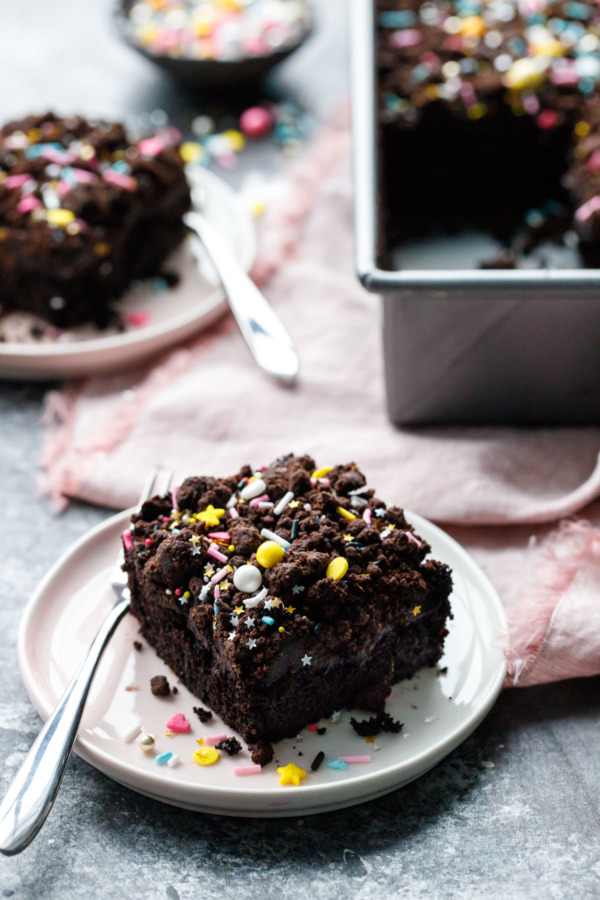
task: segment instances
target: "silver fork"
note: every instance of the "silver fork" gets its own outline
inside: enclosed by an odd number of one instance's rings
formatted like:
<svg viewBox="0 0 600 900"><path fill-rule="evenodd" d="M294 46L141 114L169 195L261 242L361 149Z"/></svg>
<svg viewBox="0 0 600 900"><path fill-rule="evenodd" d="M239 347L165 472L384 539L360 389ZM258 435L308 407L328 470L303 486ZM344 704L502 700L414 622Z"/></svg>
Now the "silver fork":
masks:
<svg viewBox="0 0 600 900"><path fill-rule="evenodd" d="M122 548L111 574L111 584L117 596L117 601L105 619L81 664L27 755L0 806L0 852L9 855L20 853L34 838L42 826L54 803L77 733L84 706L95 671L106 644L130 606L130 597L125 574L121 568L124 558ZM171 472L155 469L150 474L143 489L137 509L154 494L167 494L172 478Z"/></svg>

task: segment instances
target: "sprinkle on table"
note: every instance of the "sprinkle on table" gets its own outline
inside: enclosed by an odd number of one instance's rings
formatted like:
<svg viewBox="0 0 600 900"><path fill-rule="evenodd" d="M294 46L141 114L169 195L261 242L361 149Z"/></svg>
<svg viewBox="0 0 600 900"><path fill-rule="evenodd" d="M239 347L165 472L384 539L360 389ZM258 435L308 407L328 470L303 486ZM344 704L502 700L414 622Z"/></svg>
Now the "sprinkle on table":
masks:
<svg viewBox="0 0 600 900"><path fill-rule="evenodd" d="M343 761L348 764L362 764L372 762L370 754L356 754L354 755L345 755L339 758Z"/></svg>
<svg viewBox="0 0 600 900"><path fill-rule="evenodd" d="M325 754L323 751L319 751L311 764L311 770L314 772L318 770L325 758Z"/></svg>
<svg viewBox="0 0 600 900"><path fill-rule="evenodd" d="M248 765L233 767L233 774L237 776L247 776L260 774L262 770L261 766L257 764L248 764Z"/></svg>
<svg viewBox="0 0 600 900"><path fill-rule="evenodd" d="M348 768L348 763L341 759L336 759L328 762L328 767L337 770L344 770Z"/></svg>
<svg viewBox="0 0 600 900"><path fill-rule="evenodd" d="M200 747L193 753L193 761L202 766L209 766L214 764L218 761L220 756L219 752L216 748L208 746Z"/></svg>
<svg viewBox="0 0 600 900"><path fill-rule="evenodd" d="M191 729L190 724L183 713L177 713L171 717L167 723L167 729L172 732L177 733L188 733Z"/></svg>
<svg viewBox="0 0 600 900"><path fill-rule="evenodd" d="M277 768L277 773L280 777L279 785L292 785L299 786L301 781L306 778L306 771L298 767L294 763L290 763L285 766Z"/></svg>

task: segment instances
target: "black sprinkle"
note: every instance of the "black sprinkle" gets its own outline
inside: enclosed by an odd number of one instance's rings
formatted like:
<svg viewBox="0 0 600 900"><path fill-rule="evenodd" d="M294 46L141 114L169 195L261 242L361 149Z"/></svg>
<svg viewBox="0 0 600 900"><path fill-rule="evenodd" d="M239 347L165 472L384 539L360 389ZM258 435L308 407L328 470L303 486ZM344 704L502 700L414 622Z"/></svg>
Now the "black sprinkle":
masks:
<svg viewBox="0 0 600 900"><path fill-rule="evenodd" d="M178 692L178 688L175 686L173 686L171 690L173 694L177 694Z"/></svg>
<svg viewBox="0 0 600 900"><path fill-rule="evenodd" d="M138 652L143 650L143 646L141 642L139 641L134 641L133 644L134 647Z"/></svg>
<svg viewBox="0 0 600 900"><path fill-rule="evenodd" d="M224 750L229 756L235 756L242 750L242 746L238 740L234 737L230 737L223 740L219 742L216 746L217 750L218 749Z"/></svg>
<svg viewBox="0 0 600 900"><path fill-rule="evenodd" d="M320 735L324 735L326 733L327 729L326 727L316 728L316 733Z"/></svg>
<svg viewBox="0 0 600 900"><path fill-rule="evenodd" d="M317 771L325 758L325 753L321 750L315 757L311 765L311 771Z"/></svg>
<svg viewBox="0 0 600 900"><path fill-rule="evenodd" d="M293 541L297 536L298 531L299 527L299 521L295 519L294 519L292 523L291 530L291 540Z"/></svg>
<svg viewBox="0 0 600 900"><path fill-rule="evenodd" d="M212 719L212 712L201 707L193 707L193 712L199 717L200 721L204 723Z"/></svg>

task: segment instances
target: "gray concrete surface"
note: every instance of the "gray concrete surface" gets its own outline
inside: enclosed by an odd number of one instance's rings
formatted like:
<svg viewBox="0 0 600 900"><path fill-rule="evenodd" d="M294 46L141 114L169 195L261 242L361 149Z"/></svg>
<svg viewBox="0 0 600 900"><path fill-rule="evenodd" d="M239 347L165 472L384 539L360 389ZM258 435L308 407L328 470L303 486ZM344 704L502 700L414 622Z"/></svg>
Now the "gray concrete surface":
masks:
<svg viewBox="0 0 600 900"><path fill-rule="evenodd" d="M366 805L319 816L269 822L194 814L160 805L116 784L77 758L71 760L56 806L38 839L19 858L0 858L0 896L23 900L130 900L137 897L176 900L216 897L273 900L326 900L330 898L590 898L600 896L600 678L504 693L487 719L467 742L417 783ZM79 3L74 0L21 0L15 5L3 0L0 31L1 119L45 108L115 116L162 107L179 122L204 109L203 100L180 96L170 83L118 42L110 28L110 4L97 0ZM74 539L108 513L76 504L58 517L36 493L36 471L42 439L40 417L44 386L0 383L1 567L0 590L0 794L4 792L41 724L20 681L16 661L16 635L23 604L48 567ZM346 90L344 0L320 0L320 31L312 44L283 68L277 88L304 94L318 118L326 116ZM244 156L244 168L272 165L273 148L264 146Z"/></svg>

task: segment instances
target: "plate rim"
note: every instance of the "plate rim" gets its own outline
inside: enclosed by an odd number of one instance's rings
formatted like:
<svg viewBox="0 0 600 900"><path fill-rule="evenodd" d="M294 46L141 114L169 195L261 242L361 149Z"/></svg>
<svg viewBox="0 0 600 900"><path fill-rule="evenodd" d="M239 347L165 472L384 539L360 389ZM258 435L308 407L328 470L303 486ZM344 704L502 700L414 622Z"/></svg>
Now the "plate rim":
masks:
<svg viewBox="0 0 600 900"><path fill-rule="evenodd" d="M293 791L298 800L327 792L330 802L325 799L322 811L328 811L336 802L349 806L362 802L360 787L366 782L374 789L364 793L374 795L379 784L380 796L414 780L438 763L469 736L488 714L500 692L506 675L506 659L502 653L502 660L477 706L464 722L407 761L392 764L381 770L354 775L351 783L354 797L345 804L342 796L349 788L349 780L318 784L300 785ZM54 580L67 563L104 532L120 529L127 524L135 506L108 517L87 531L67 547L41 580L25 606L18 628L17 645L18 664L24 686L33 705L44 721L53 707L40 692L27 653L27 643L30 636L30 628L39 604ZM162 772L143 771L126 761L117 759L106 750L95 747L89 739L77 737L73 750L96 769L132 790L138 791L137 781L145 786L147 795L159 800L166 787L174 798L186 786L165 781ZM190 802L189 809L209 809L216 814L264 817L286 815L285 809L275 807L272 811L237 809L231 805L226 808L227 799L245 801L259 797L263 802L282 798L280 785L259 790L238 786L225 786L201 783L194 787L199 803ZM486 609L497 629L495 645L501 651L505 645L508 628L505 610L495 589L481 568L456 540L432 522L405 508L406 517L419 530L433 533L437 539L449 544L485 589ZM418 767L430 756L434 761L413 777L402 778L402 766ZM296 806L287 815L304 815L319 811ZM202 796L206 800L222 798L226 802L214 807L201 802ZM112 770L129 777L127 782L113 774ZM154 792L151 787L164 788Z"/></svg>
<svg viewBox="0 0 600 900"><path fill-rule="evenodd" d="M122 348L143 347L145 343L173 334L176 341L176 332L193 324L197 318L202 318L215 312L221 304L226 305L226 298L221 285L215 285L215 289L206 297L201 317L197 309L178 314L168 324L158 323L133 331L96 337L90 339L61 344L33 344L14 342L0 342L0 366L4 363L13 365L35 361L41 365L46 359L49 363L64 359L67 363L80 355L97 354L117 351ZM252 219L242 202L238 193L226 180L206 168L188 165L185 171L192 190L194 186L194 179L207 185L208 190L224 191L230 195L231 208L235 210L241 241L240 263L245 272L249 271L257 256L257 235Z"/></svg>

